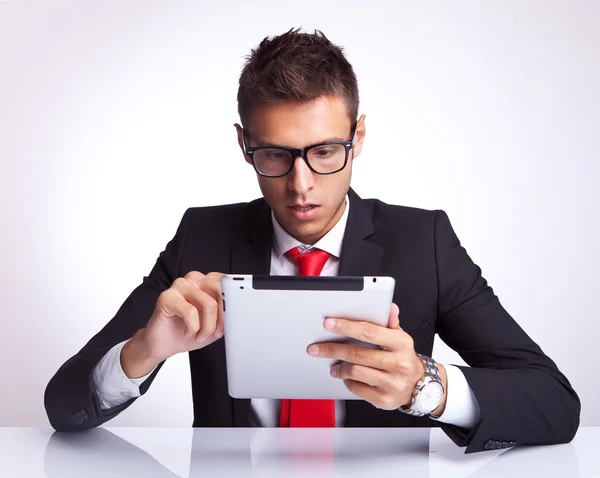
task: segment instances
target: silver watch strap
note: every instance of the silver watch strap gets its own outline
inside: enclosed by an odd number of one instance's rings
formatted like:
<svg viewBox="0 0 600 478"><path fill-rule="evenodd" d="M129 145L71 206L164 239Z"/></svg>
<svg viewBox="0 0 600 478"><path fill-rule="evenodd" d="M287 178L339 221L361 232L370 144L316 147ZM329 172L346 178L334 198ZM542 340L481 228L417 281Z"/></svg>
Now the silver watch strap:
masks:
<svg viewBox="0 0 600 478"><path fill-rule="evenodd" d="M400 407L398 410L408 415L420 417L426 416L427 414L411 408L415 402L416 396L422 388L424 384L432 380L441 382L441 379L437 365L434 359L417 353L417 355L423 363L425 369L424 374L424 378L419 380L416 385L412 395L410 405L405 407Z"/></svg>
<svg viewBox="0 0 600 478"><path fill-rule="evenodd" d="M425 372L424 377L427 378L428 376L434 380L441 382L441 378L439 372L436 362L432 358L424 356L420 354L416 354L422 361L425 367Z"/></svg>

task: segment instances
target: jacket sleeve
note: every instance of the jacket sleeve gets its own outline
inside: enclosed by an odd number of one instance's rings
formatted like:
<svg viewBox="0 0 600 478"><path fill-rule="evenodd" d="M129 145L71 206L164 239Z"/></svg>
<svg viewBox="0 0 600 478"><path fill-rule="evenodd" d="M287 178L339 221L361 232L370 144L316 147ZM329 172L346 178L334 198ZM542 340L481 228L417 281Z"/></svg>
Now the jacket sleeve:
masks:
<svg viewBox="0 0 600 478"><path fill-rule="evenodd" d="M131 405L136 399L131 399L119 406L106 410L102 410L93 383L93 370L104 355L115 345L130 338L140 329L145 327L153 312L159 295L170 286L177 277L182 254L184 249L190 220L190 208L184 215L175 235L158 258L149 275L143 278L142 282L129 296L109 323L88 342L78 353L63 364L47 385L44 397L44 404L51 425L58 431L75 431L89 429L98 426L114 417ZM162 365L162 363L140 387L141 396L146 392Z"/></svg>
<svg viewBox="0 0 600 478"><path fill-rule="evenodd" d="M458 353L469 366L461 368L480 405L482 414L480 423L469 431L442 423L442 428L458 446L467 446L466 453L518 445L557 444L571 441L579 427L580 401L566 377L560 372L555 364L523 330L507 312L481 274L481 270L470 258L457 237L445 212L436 210L434 224L434 243L438 285L438 315L436 331L444 342Z"/></svg>

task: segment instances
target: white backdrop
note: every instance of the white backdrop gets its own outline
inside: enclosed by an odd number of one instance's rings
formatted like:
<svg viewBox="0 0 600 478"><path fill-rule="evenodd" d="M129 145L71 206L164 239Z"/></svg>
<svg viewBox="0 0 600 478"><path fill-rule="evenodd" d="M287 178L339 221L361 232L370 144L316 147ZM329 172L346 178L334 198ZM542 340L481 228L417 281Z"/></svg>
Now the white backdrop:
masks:
<svg viewBox="0 0 600 478"><path fill-rule="evenodd" d="M243 162L235 137L237 79L245 56L265 36L284 32L294 26L322 29L331 40L344 46L358 76L362 100L360 112L367 114L367 140L355 169L353 185L360 195L399 204L447 211L460 239L511 314L567 374L583 401L582 424L600 426L600 388L598 275L600 108L600 3L590 1L472 1L388 2L384 1L218 2L0 0L0 268L0 426L47 426L42 393L54 371L108 321L150 268L173 234L186 207L251 200L260 194L252 169ZM147 395L110 425L192 425L191 389L186 355L168 361ZM463 363L439 342L433 355L443 362Z"/></svg>

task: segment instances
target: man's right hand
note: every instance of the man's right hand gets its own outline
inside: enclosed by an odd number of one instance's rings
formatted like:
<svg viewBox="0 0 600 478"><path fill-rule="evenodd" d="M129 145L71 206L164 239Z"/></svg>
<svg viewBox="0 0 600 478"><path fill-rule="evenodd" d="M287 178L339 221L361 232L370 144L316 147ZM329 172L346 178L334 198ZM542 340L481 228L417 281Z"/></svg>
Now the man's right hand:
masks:
<svg viewBox="0 0 600 478"><path fill-rule="evenodd" d="M139 378L153 370L159 363L176 354L202 348L221 338L223 334L223 310L221 288L221 279L224 274L215 272L205 275L196 271L191 271L183 278L176 279L168 290L161 293L157 301L155 310L146 327L137 332L124 346L121 353L121 366L128 378Z"/></svg>

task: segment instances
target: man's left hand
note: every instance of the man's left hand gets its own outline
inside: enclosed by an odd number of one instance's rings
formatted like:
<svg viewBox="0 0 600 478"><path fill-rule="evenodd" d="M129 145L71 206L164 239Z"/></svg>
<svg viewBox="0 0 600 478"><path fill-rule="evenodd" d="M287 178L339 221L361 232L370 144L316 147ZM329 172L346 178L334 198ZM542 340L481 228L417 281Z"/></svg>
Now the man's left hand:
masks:
<svg viewBox="0 0 600 478"><path fill-rule="evenodd" d="M336 318L327 318L324 323L325 329L337 334L379 346L379 350L355 345L336 343L327 343L311 344L306 351L311 355L317 357L340 360L342 362L332 366L330 372L333 377L343 380L346 387L355 395L369 402L376 407L385 410L393 410L410 404L412 394L418 381L424 377L424 365L415 352L413 338L399 327L399 307L392 303L388 326L384 327L369 322ZM438 364L445 391L447 389L445 368ZM443 402L433 413L439 417L445 408L446 395Z"/></svg>

